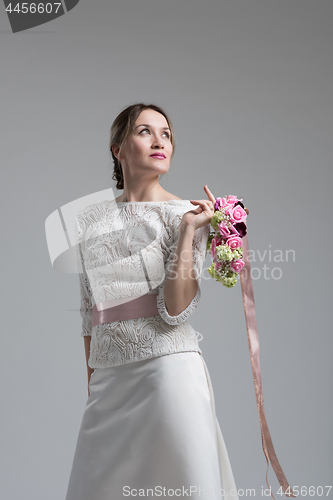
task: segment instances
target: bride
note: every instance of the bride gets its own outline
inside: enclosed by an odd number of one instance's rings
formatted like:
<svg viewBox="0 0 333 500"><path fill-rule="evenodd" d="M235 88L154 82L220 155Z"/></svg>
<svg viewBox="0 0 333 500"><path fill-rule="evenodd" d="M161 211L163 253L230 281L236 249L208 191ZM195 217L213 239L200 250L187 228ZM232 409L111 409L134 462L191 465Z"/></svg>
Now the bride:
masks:
<svg viewBox="0 0 333 500"><path fill-rule="evenodd" d="M114 164L113 177L122 193L118 198L87 206L77 214L76 223L79 262L81 267L79 278L82 324L88 376L88 398L79 431L67 493L66 500L106 500L137 496L154 498L176 496L180 497L238 499L235 483L227 452L215 411L214 395L208 370L198 343L198 336L188 319L199 304L201 293L201 273L205 256L211 218L214 212L215 199L208 187L204 185L205 199L184 200L168 192L159 185L159 177L168 172L175 149L173 127L168 115L157 105L138 103L125 108L115 119L111 127L110 150Z"/></svg>

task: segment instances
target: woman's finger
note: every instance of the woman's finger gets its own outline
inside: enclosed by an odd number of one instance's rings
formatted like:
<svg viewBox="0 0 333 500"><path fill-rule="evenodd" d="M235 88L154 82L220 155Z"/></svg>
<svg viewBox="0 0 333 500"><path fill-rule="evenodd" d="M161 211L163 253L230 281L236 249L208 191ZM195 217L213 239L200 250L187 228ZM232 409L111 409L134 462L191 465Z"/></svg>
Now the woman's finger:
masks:
<svg viewBox="0 0 333 500"><path fill-rule="evenodd" d="M191 203L201 205L199 206L205 205L206 209L207 207L207 206L212 210L214 210L214 205L212 201L208 200L189 200Z"/></svg>
<svg viewBox="0 0 333 500"><path fill-rule="evenodd" d="M191 200L193 199L189 200L191 202L195 204L204 204L204 203L208 204L212 204L214 203L209 200Z"/></svg>
<svg viewBox="0 0 333 500"><path fill-rule="evenodd" d="M213 202L213 203L215 207L215 204L216 200L214 196L209 189L207 185L207 183L204 187L205 191L206 191L207 195L212 202Z"/></svg>

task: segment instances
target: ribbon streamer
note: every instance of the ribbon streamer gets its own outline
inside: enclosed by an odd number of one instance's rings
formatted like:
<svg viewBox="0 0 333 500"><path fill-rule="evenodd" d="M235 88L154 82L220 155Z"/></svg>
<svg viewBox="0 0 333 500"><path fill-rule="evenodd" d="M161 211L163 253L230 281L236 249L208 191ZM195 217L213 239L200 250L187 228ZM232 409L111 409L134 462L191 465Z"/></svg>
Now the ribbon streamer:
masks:
<svg viewBox="0 0 333 500"><path fill-rule="evenodd" d="M240 278L243 302L248 339L251 363L255 389L256 399L261 431L263 450L267 461L266 482L270 490L271 495L274 499L267 477L270 461L278 480L286 496L296 497L288 482L277 458L274 448L266 420L264 405L259 354L259 344L253 287L251 273L251 267L249 257L248 235L242 238L243 244L243 258L245 265L240 273ZM286 493L287 488L290 492Z"/></svg>

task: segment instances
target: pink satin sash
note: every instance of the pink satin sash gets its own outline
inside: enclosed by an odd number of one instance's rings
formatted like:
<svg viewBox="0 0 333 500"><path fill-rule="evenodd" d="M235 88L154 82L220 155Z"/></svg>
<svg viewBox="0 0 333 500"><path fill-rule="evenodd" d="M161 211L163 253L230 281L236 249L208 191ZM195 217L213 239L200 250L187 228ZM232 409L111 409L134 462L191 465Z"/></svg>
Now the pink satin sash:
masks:
<svg viewBox="0 0 333 500"><path fill-rule="evenodd" d="M96 303L93 307L92 320L92 325L93 327L99 324L108 323L122 320L133 319L143 317L155 316L159 315L157 307L157 294L146 294L124 303L103 309L103 302L99 303L98 305L101 310L98 310Z"/></svg>
<svg viewBox="0 0 333 500"><path fill-rule="evenodd" d="M259 354L259 342L257 328L257 324L250 262L249 255L248 234L243 239L243 258L245 265L240 273L240 278L243 302L246 324L251 363L253 375L256 398L262 437L262 446L267 461L266 482L269 488L267 477L270 461L277 478L286 496L296 497L295 496L286 478L278 460L275 452L266 420L264 405ZM285 492L289 487L289 493ZM271 495L274 499L274 495L271 492Z"/></svg>

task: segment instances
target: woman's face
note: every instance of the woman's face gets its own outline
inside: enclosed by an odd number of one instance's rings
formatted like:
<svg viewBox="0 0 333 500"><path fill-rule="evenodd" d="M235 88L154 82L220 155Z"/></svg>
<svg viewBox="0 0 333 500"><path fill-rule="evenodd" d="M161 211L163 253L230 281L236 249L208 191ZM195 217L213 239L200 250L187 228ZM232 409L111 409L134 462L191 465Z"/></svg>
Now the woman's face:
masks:
<svg viewBox="0 0 333 500"><path fill-rule="evenodd" d="M142 111L135 123L132 131L123 146L119 159L123 167L131 173L146 173L150 170L159 174L165 174L169 169L173 147L170 140L171 133L166 118L160 113L151 109L147 109ZM161 156L151 156L155 154Z"/></svg>

